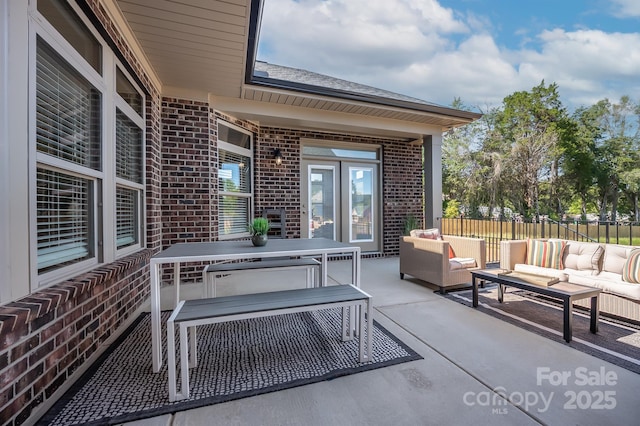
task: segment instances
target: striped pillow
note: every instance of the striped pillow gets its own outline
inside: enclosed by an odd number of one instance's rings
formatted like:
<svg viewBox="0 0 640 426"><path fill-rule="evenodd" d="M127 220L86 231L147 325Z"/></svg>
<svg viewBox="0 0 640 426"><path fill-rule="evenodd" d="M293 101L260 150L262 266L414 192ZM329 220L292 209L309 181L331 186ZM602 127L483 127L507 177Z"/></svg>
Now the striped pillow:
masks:
<svg viewBox="0 0 640 426"><path fill-rule="evenodd" d="M635 249L631 251L624 265L622 273L622 279L627 282L634 283L640 283L640 249Z"/></svg>
<svg viewBox="0 0 640 426"><path fill-rule="evenodd" d="M566 246L566 242L562 240L546 241L527 239L527 264L537 266L555 269L563 269L562 259L564 250Z"/></svg>

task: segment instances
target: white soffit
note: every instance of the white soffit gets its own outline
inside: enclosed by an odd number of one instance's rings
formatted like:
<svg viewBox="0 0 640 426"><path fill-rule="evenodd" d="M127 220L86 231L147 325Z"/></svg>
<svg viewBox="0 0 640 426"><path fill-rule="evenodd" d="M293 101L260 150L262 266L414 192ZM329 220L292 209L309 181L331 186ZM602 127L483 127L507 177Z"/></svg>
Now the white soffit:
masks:
<svg viewBox="0 0 640 426"><path fill-rule="evenodd" d="M208 92L223 96L239 97L244 79L250 11L250 0L116 0L129 25L163 84L186 89Z"/></svg>
<svg viewBox="0 0 640 426"><path fill-rule="evenodd" d="M456 127L472 122L478 117L471 115L467 117L446 115L447 108L441 108L443 112L433 112L403 108L364 102L345 100L323 96L318 96L290 91L276 90L246 85L243 94L243 99L264 104L266 108L278 105L319 111L359 115L379 119L409 122L423 126L433 126L444 129Z"/></svg>

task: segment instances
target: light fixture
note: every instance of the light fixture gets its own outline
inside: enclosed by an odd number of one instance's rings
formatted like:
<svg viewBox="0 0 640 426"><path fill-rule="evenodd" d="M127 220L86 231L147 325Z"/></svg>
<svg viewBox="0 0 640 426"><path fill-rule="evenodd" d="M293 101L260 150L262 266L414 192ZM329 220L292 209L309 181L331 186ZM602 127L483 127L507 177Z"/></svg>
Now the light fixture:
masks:
<svg viewBox="0 0 640 426"><path fill-rule="evenodd" d="M280 148L275 148L273 152L274 158L277 165L281 165L282 163L282 155L280 150L278 149Z"/></svg>

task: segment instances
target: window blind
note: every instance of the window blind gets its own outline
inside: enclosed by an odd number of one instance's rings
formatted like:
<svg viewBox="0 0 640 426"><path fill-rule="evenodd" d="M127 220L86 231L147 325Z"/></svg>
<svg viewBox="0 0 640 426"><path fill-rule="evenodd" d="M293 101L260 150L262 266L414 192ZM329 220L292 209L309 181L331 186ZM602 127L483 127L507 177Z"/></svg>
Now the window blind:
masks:
<svg viewBox="0 0 640 426"><path fill-rule="evenodd" d="M97 170L101 169L100 146L100 93L94 88L44 42L38 38L37 51L36 88L36 145L38 151L70 162Z"/></svg>
<svg viewBox="0 0 640 426"><path fill-rule="evenodd" d="M121 178L138 183L143 183L143 167L142 160L143 156L142 149L142 130L137 126L120 110L116 110L116 175Z"/></svg>
<svg viewBox="0 0 640 426"><path fill-rule="evenodd" d="M229 195L223 195L220 200L220 210L219 215L220 231L221 235L229 235L233 234L246 233L249 221L249 198Z"/></svg>
<svg viewBox="0 0 640 426"><path fill-rule="evenodd" d="M45 272L50 269L79 261L93 256L92 227L92 184L89 180L46 169L38 168L37 173L37 260L39 273Z"/></svg>
<svg viewBox="0 0 640 426"><path fill-rule="evenodd" d="M138 191L130 189L118 187L116 190L116 240L117 248L120 249L135 244L139 243L139 228L138 219L139 215L138 198Z"/></svg>

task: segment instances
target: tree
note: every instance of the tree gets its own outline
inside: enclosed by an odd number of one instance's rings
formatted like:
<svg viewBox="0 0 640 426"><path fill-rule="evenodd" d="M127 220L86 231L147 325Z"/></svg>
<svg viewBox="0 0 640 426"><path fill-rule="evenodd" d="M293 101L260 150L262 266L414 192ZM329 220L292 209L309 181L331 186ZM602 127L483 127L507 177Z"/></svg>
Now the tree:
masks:
<svg viewBox="0 0 640 426"><path fill-rule="evenodd" d="M559 147L561 151L560 166L562 173L561 185L565 191L562 198L570 204L576 196L580 201L580 216L586 217L591 190L597 177L596 151L596 141L599 137L599 130L596 116L592 110L583 107L576 110L572 117L563 120L559 128L561 135L559 142Z"/></svg>
<svg viewBox="0 0 640 426"><path fill-rule="evenodd" d="M596 142L597 174L597 184L600 202L600 220L606 220L609 206L612 220L616 220L617 216L619 198L624 187L623 174L638 167L638 153L640 133L640 107L632 102L628 96L623 96L618 104L612 103L607 99L601 100L590 108L595 117L600 132Z"/></svg>
<svg viewBox="0 0 640 426"><path fill-rule="evenodd" d="M546 87L543 81L529 92L524 91L515 93L506 97L503 102L503 110L497 114L497 128L506 157L502 163L509 166L508 177L513 184L512 191L512 200L516 208L521 208L523 213L528 216L533 215L538 216L541 211L539 203L540 197L540 181L546 178L550 183L550 191L554 193L558 174L558 149L557 144L559 136L557 123L567 115L561 103L555 82ZM511 148L508 152L505 147Z"/></svg>
<svg viewBox="0 0 640 426"><path fill-rule="evenodd" d="M483 118L467 125L449 130L443 135L442 155L443 177L443 194L446 200L457 200L468 204L470 197L470 182L474 173L475 163L473 159L474 153L474 145L477 150L478 142L483 136ZM468 106L464 105L460 98L455 98L451 107L462 110L471 110Z"/></svg>

